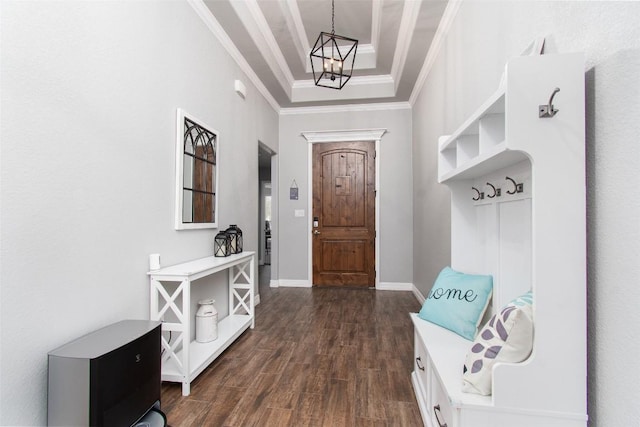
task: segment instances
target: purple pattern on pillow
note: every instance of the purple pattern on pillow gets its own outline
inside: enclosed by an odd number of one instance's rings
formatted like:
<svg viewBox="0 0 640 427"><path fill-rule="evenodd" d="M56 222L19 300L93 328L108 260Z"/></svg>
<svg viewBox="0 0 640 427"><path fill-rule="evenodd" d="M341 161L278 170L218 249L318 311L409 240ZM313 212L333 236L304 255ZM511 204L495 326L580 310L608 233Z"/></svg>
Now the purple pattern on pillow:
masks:
<svg viewBox="0 0 640 427"><path fill-rule="evenodd" d="M489 324L492 328L494 326L495 318L496 320L496 315L493 315L490 320L489 323Z"/></svg>
<svg viewBox="0 0 640 427"><path fill-rule="evenodd" d="M516 308L512 306L509 306L502 311L502 314L503 322L506 322L510 315Z"/></svg>
<svg viewBox="0 0 640 427"><path fill-rule="evenodd" d="M506 341L508 337L508 333L505 328L502 322L498 321L496 325L496 331L501 339L503 340L501 341Z"/></svg>
<svg viewBox="0 0 640 427"><path fill-rule="evenodd" d="M487 349L484 355L484 357L491 359L495 359L500 351L502 347L503 346L497 345L496 346L492 346Z"/></svg>
<svg viewBox="0 0 640 427"><path fill-rule="evenodd" d="M476 343L472 348L471 351L475 353L480 353L483 349L484 351L484 346L480 343Z"/></svg>
<svg viewBox="0 0 640 427"><path fill-rule="evenodd" d="M488 340L492 339L494 336L492 332L488 329L485 329L482 333L481 335L483 339Z"/></svg>
<svg viewBox="0 0 640 427"><path fill-rule="evenodd" d="M477 373L478 372L482 369L483 363L484 362L480 359L478 360L477 360L473 363L471 372L473 373Z"/></svg>

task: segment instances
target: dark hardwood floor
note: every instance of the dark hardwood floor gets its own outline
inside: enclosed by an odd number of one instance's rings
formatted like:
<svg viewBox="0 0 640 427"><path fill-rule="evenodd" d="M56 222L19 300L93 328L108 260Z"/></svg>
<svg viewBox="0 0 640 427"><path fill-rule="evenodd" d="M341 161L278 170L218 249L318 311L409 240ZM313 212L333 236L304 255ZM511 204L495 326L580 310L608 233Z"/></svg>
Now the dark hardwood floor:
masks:
<svg viewBox="0 0 640 427"><path fill-rule="evenodd" d="M413 360L413 329L408 313L420 310L419 303L411 292L403 292L332 288L270 288L266 270L261 272L259 289L261 302L256 308L256 329L248 330L192 383L190 396L182 398L180 383L162 383L162 406L172 427L189 426L423 426L410 381Z"/></svg>

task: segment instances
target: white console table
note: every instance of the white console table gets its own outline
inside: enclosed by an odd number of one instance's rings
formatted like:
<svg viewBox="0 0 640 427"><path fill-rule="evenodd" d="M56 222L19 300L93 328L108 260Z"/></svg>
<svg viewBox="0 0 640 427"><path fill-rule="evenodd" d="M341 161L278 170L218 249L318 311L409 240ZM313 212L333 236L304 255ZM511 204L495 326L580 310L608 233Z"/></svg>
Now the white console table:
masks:
<svg viewBox="0 0 640 427"><path fill-rule="evenodd" d="M163 320L166 313L171 310L178 322L162 322L162 331L171 331L174 337L168 342L163 335L162 344L164 351L162 359L162 381L182 382L182 394L187 397L190 393L190 383L237 338L247 329L255 327L254 304L255 266L255 252L244 252L226 257L208 257L159 269L148 273L150 280L150 320ZM212 342L200 343L190 340L191 327L195 314L191 314L191 283L196 280L224 270L228 270L229 302L229 315L218 322L218 338ZM163 282L179 283L176 289L172 292L166 288ZM181 294L181 305L176 302Z"/></svg>

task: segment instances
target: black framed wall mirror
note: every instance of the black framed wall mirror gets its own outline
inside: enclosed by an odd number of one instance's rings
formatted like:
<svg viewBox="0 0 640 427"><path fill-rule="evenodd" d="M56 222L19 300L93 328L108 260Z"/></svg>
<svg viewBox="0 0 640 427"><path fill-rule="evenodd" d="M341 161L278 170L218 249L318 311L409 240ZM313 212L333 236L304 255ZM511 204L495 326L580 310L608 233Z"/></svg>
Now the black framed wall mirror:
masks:
<svg viewBox="0 0 640 427"><path fill-rule="evenodd" d="M213 128L181 109L177 109L176 163L176 210L175 229L189 229L217 228L218 200L218 185L219 133Z"/></svg>

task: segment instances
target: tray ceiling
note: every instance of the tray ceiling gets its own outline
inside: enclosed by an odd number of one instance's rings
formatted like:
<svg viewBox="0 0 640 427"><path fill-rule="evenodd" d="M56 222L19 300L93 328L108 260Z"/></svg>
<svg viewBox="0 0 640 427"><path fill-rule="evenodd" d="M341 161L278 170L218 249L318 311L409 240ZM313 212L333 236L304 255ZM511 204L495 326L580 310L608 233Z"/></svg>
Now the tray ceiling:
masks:
<svg viewBox="0 0 640 427"><path fill-rule="evenodd" d="M278 105L283 108L347 104L406 102L410 97L447 4L447 0L335 0L335 34L358 39L359 43L352 78L341 91L314 86L309 57L309 52L321 31L331 32L331 0L204 0L203 4L224 31L242 57Z"/></svg>

